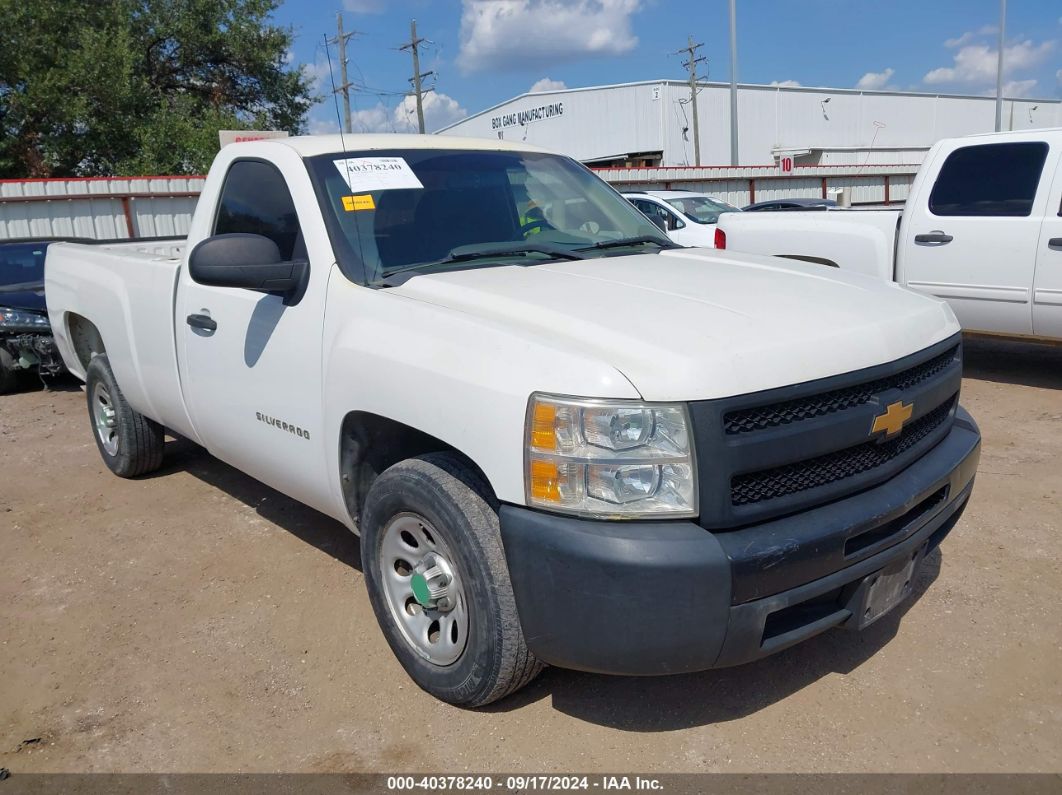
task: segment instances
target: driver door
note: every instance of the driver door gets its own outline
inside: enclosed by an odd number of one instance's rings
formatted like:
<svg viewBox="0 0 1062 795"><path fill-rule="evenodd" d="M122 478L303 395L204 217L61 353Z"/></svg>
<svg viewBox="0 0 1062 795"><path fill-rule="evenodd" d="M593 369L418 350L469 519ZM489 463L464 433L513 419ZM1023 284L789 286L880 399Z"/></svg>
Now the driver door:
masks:
<svg viewBox="0 0 1062 795"><path fill-rule="evenodd" d="M258 159L235 159L228 168L208 234L249 233L272 238L285 260L310 259L310 279L304 296L293 305L285 305L284 298L242 288L202 285L192 279L186 266L181 272L175 321L183 389L193 425L209 451L218 458L304 502L322 509L329 505L325 449L323 445L321 348L326 280L332 262L309 255L290 183L298 180L299 206L317 207L306 173L291 169L288 180L275 164Z"/></svg>

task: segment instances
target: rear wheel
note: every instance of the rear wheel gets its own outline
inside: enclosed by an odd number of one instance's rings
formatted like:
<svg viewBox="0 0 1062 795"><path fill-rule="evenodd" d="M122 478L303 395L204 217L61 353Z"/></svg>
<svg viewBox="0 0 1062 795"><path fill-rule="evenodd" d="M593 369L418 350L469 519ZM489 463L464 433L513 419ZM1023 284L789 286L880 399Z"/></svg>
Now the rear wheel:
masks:
<svg viewBox="0 0 1062 795"><path fill-rule="evenodd" d="M475 471L454 454L434 453L398 463L381 474L368 493L362 521L362 557L366 582L374 612L396 657L414 681L427 692L448 703L469 707L484 705L508 695L531 681L544 666L528 651L521 629L500 537L497 513L490 505L487 487Z"/></svg>
<svg viewBox="0 0 1062 795"><path fill-rule="evenodd" d="M126 401L109 366L106 354L93 357L86 371L86 391L90 421L93 427L95 440L101 456L110 470L120 477L135 477L157 470L162 465L164 434L162 426L133 410Z"/></svg>

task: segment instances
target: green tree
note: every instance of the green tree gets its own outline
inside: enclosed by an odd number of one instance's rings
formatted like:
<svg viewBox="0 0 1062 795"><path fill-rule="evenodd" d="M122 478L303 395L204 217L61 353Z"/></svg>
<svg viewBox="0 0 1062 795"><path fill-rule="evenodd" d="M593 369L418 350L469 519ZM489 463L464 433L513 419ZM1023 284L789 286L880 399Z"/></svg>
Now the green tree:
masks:
<svg viewBox="0 0 1062 795"><path fill-rule="evenodd" d="M301 133L306 113L315 101L308 78L289 59L293 31L270 23L277 0L0 0L0 177L23 177L203 173L218 150L218 129L279 129Z"/></svg>

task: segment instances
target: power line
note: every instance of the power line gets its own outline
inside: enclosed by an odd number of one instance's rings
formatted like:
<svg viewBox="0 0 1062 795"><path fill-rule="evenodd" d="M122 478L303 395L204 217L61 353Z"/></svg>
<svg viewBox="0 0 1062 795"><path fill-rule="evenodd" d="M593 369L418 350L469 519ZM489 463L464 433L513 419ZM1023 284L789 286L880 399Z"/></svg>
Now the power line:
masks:
<svg viewBox="0 0 1062 795"><path fill-rule="evenodd" d="M697 108L697 63L707 63L707 57L697 55L697 51L705 45L702 43L694 44L693 36L689 36L687 46L675 52L674 54L688 54L688 60L684 61L683 66L689 71L690 101L692 106L695 164L700 167L701 163L699 125L699 118Z"/></svg>
<svg viewBox="0 0 1062 795"><path fill-rule="evenodd" d="M415 19L411 19L411 37L409 41L398 49L403 50L410 50L412 54L413 66L413 75L410 81L413 85L413 91L411 95L416 97L416 109L419 134L425 134L425 127L423 105L423 94L434 89L422 89L422 79L434 75L433 71L421 73L420 69L419 52L420 45L429 40L417 37Z"/></svg>

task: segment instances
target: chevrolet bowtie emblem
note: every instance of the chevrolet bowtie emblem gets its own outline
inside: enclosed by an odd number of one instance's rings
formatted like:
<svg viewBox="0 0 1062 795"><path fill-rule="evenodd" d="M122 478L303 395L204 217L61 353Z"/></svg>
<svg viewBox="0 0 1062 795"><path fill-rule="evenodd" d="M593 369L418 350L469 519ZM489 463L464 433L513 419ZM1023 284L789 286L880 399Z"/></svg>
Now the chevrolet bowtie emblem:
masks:
<svg viewBox="0 0 1062 795"><path fill-rule="evenodd" d="M913 411L913 404L904 404L901 400L888 405L885 412L875 417L871 430L872 435L885 431L885 438L893 437L900 432L904 424L911 418Z"/></svg>

